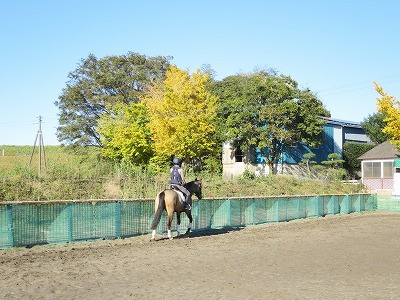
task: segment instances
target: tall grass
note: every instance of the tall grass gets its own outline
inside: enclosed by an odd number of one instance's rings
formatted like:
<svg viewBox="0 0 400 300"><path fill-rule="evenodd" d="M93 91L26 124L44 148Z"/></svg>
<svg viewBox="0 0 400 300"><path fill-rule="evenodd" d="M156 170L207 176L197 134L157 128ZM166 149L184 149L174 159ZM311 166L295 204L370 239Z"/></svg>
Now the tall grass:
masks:
<svg viewBox="0 0 400 300"><path fill-rule="evenodd" d="M137 167L126 161L115 163L103 159L100 154L99 149L91 148L78 152L73 152L62 146L51 146L45 147L46 159L46 168L43 167L39 177L38 172L38 166L37 149L30 165L29 161L32 148L28 146L0 146L0 201L27 200L82 199L105 199L154 198L158 192L168 187L169 174L167 165L165 172L160 174L154 174L146 168ZM213 197L230 197L253 196L325 194L336 193L354 193L362 191L362 186L356 185L344 185L337 181L324 181L301 179L290 176L243 177L233 180L223 180L219 174L205 173L195 173L190 170L186 170L186 181L194 180L196 177L203 180L203 196L208 198ZM1 147L5 148L5 156L2 156Z"/></svg>

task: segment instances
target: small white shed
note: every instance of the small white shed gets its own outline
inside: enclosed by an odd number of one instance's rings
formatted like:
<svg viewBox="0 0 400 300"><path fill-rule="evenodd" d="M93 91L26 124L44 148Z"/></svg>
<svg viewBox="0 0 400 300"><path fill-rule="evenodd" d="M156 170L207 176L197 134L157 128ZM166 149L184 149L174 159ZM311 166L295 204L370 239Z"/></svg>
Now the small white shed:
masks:
<svg viewBox="0 0 400 300"><path fill-rule="evenodd" d="M385 142L380 144L365 153L358 158L361 160L362 182L367 188L371 190L394 190L394 160L400 156L400 152L399 152L395 145L391 144L389 140Z"/></svg>

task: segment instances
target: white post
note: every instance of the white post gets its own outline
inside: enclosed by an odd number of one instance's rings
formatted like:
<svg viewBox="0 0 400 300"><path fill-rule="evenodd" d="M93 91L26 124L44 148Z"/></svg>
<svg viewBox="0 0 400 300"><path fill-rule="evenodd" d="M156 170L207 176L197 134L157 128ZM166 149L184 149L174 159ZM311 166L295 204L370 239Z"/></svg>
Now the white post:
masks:
<svg viewBox="0 0 400 300"><path fill-rule="evenodd" d="M392 196L397 198L400 197L400 160L399 158L395 158L397 159L394 159L394 165L393 184L393 189Z"/></svg>

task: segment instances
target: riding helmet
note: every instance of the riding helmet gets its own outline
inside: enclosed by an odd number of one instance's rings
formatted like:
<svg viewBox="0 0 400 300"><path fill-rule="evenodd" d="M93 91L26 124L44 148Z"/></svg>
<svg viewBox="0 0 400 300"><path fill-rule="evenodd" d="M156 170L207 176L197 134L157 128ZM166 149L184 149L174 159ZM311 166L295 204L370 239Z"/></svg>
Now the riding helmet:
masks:
<svg viewBox="0 0 400 300"><path fill-rule="evenodd" d="M173 163L179 165L181 165L182 161L180 158L176 157L173 159Z"/></svg>

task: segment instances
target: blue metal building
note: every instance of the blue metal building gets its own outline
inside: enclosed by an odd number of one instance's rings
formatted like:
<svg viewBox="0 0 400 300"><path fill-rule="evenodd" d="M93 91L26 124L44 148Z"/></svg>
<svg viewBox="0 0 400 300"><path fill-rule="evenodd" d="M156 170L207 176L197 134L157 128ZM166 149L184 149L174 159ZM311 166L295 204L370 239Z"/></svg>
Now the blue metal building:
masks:
<svg viewBox="0 0 400 300"><path fill-rule="evenodd" d="M370 142L370 140L365 133L360 124L360 123L329 118L325 118L326 120L323 131L323 142L318 148L312 148L305 144L301 143L288 149L283 153L282 158L278 163L282 165L296 165L303 159L303 155L310 152L314 153L316 155L314 160L319 164L323 161L328 159L328 155L332 153L337 153L341 155L344 143L349 141L354 142ZM224 175L225 177L230 178L236 177L246 169L252 169L260 174L270 172L265 168L265 163L260 150L256 149L253 153L249 153L245 154L236 152L228 153L234 149L228 147L224 147L223 161Z"/></svg>

